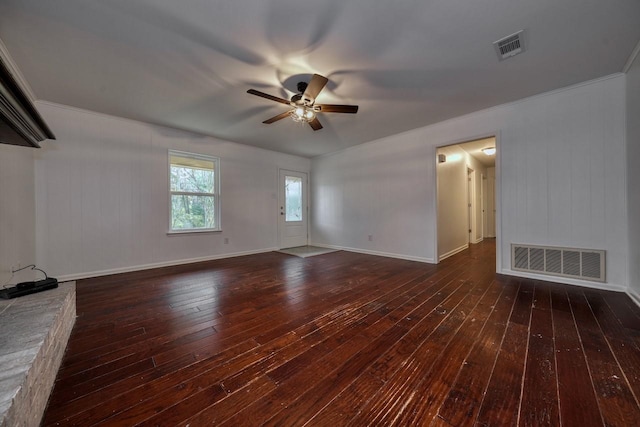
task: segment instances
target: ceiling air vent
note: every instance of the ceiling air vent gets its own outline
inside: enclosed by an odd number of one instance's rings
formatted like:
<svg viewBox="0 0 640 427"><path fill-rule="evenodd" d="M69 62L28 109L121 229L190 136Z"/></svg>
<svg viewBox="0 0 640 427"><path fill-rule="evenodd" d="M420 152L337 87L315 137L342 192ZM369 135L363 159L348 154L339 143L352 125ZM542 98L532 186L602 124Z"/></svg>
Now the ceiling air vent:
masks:
<svg viewBox="0 0 640 427"><path fill-rule="evenodd" d="M536 246L530 245L512 244L512 270L559 276L570 277L579 279L605 282L605 251L601 250Z"/></svg>
<svg viewBox="0 0 640 427"><path fill-rule="evenodd" d="M524 35L524 30L520 30L520 31L494 42L493 44L497 54L500 61L504 60L521 53L525 50Z"/></svg>

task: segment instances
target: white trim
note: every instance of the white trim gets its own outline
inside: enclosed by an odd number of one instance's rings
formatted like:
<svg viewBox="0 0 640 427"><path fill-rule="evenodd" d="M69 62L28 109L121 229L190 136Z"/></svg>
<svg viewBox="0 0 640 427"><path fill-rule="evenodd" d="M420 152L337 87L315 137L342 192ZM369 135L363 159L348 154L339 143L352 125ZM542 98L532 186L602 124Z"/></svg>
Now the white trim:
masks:
<svg viewBox="0 0 640 427"><path fill-rule="evenodd" d="M168 229L167 234L176 234L198 232L222 232L221 217L220 188L221 188L221 169L220 167L221 161L220 157L211 155L168 149L167 161L168 161L167 169L168 207ZM202 160L213 163L214 184L213 193L195 192L175 191L171 189L171 170L173 164L171 160L172 156L185 158ZM187 195L211 197L214 202L214 211L215 227L211 228L172 229L173 219L173 195Z"/></svg>
<svg viewBox="0 0 640 427"><path fill-rule="evenodd" d="M0 57L7 67L15 79L26 94L30 99L31 102L33 102L37 99L33 90L15 62L11 56L5 44L4 44L0 38Z"/></svg>
<svg viewBox="0 0 640 427"><path fill-rule="evenodd" d="M278 168L277 183L277 196L278 206L286 209L286 203L283 185L283 178L287 176L287 173L294 177L301 178L303 183L303 193L302 202L305 206L302 207L303 213L303 221L286 221L286 214L284 220L282 217L283 210L278 209L277 220L277 238L280 249L286 249L290 246L283 247L283 237L284 228L288 225L294 225L306 223L306 236L305 245L309 245L310 239L311 222L310 217L311 190L310 175L310 171L306 172L283 168Z"/></svg>
<svg viewBox="0 0 640 427"><path fill-rule="evenodd" d="M501 193L502 189L502 183L501 179L502 175L501 170L502 166L501 153L502 153L501 130L499 130L495 133L496 151L495 156L494 197L494 207L495 211L494 222L494 228L496 243L496 273L502 270L502 250L503 246L502 235L502 197Z"/></svg>
<svg viewBox="0 0 640 427"><path fill-rule="evenodd" d="M508 269L505 269L498 273L505 275L549 282L563 284L572 285L595 289L620 292L624 292L628 290L625 286L607 283L593 282L568 278L569 277L543 275L512 270Z"/></svg>
<svg viewBox="0 0 640 427"><path fill-rule="evenodd" d="M631 68L633 64L639 55L640 53L640 40L639 40L629 57L623 68L622 72L626 74Z"/></svg>
<svg viewBox="0 0 640 427"><path fill-rule="evenodd" d="M469 248L469 244L467 242L467 244L448 252L444 254L438 258L439 262L445 259L461 252Z"/></svg>
<svg viewBox="0 0 640 427"><path fill-rule="evenodd" d="M174 230L170 230L166 232L167 237L168 236L173 236L189 234L208 233L221 233L224 231L221 229L217 229L207 228L205 229L194 229Z"/></svg>
<svg viewBox="0 0 640 427"><path fill-rule="evenodd" d="M165 267L203 262L242 256L252 255L270 252L279 250L276 246L262 249L247 251L223 254L211 256L177 260L168 261L148 264L119 268L74 274L59 276L57 281L61 282L84 279L116 274L132 272Z"/></svg>
<svg viewBox="0 0 640 427"><path fill-rule="evenodd" d="M634 303L640 307L640 294L636 293L635 291L631 289L627 289L626 292L627 294Z"/></svg>
<svg viewBox="0 0 640 427"><path fill-rule="evenodd" d="M461 139L451 140L433 147L434 158L437 166L433 168L434 172L433 182L435 198L434 203L435 208L434 237L433 245L434 249L434 255L437 263L449 256L454 254L445 254L441 257L438 256L438 184L437 161L437 150L440 148L488 138L495 138L495 147L496 149L494 169L495 167L494 205L495 212L494 219L494 235L492 238L496 238L496 272L500 272L502 265L502 239L501 216L501 190L502 186L500 181L501 175L501 130L496 130L492 132L483 133Z"/></svg>
<svg viewBox="0 0 640 427"><path fill-rule="evenodd" d="M311 242L310 245L319 247L345 251L364 254L377 256L381 256L390 258L406 260L419 262L433 264L437 262L432 258L417 257L413 256L384 252L368 250L356 248L346 247L334 245L320 244Z"/></svg>

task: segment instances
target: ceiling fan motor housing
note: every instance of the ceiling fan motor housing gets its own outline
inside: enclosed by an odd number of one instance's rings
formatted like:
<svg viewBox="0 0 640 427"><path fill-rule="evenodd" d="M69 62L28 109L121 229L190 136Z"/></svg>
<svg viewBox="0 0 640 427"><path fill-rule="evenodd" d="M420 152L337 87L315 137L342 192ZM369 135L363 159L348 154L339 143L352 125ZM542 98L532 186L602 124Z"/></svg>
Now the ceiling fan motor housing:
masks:
<svg viewBox="0 0 640 427"><path fill-rule="evenodd" d="M307 91L308 83L301 81L297 83L297 88L299 93L296 94L291 97L291 103L295 106L299 106L312 107L316 99L304 96L306 89Z"/></svg>
<svg viewBox="0 0 640 427"><path fill-rule="evenodd" d="M308 83L306 82L301 81L297 83L297 89L299 93L299 94L303 94L306 90L308 86Z"/></svg>

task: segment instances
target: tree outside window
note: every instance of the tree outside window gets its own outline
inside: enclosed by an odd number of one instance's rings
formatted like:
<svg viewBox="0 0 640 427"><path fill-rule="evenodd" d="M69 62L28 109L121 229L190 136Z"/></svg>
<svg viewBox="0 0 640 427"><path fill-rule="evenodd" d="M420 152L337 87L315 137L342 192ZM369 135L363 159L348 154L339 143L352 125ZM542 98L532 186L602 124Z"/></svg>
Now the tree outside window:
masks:
<svg viewBox="0 0 640 427"><path fill-rule="evenodd" d="M219 211L219 159L215 157L169 150L169 157L170 192L171 206L170 231L187 231L220 230Z"/></svg>

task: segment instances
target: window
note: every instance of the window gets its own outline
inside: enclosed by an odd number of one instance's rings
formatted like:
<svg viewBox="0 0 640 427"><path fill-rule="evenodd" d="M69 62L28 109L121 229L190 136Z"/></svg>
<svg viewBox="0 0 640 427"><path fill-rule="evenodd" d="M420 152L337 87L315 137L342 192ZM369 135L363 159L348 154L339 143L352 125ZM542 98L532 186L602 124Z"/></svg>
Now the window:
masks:
<svg viewBox="0 0 640 427"><path fill-rule="evenodd" d="M285 222L298 222L302 221L302 178L293 176L285 176L285 203L286 209Z"/></svg>
<svg viewBox="0 0 640 427"><path fill-rule="evenodd" d="M170 232L213 231L220 230L219 173L219 158L170 150L169 155L170 199Z"/></svg>

